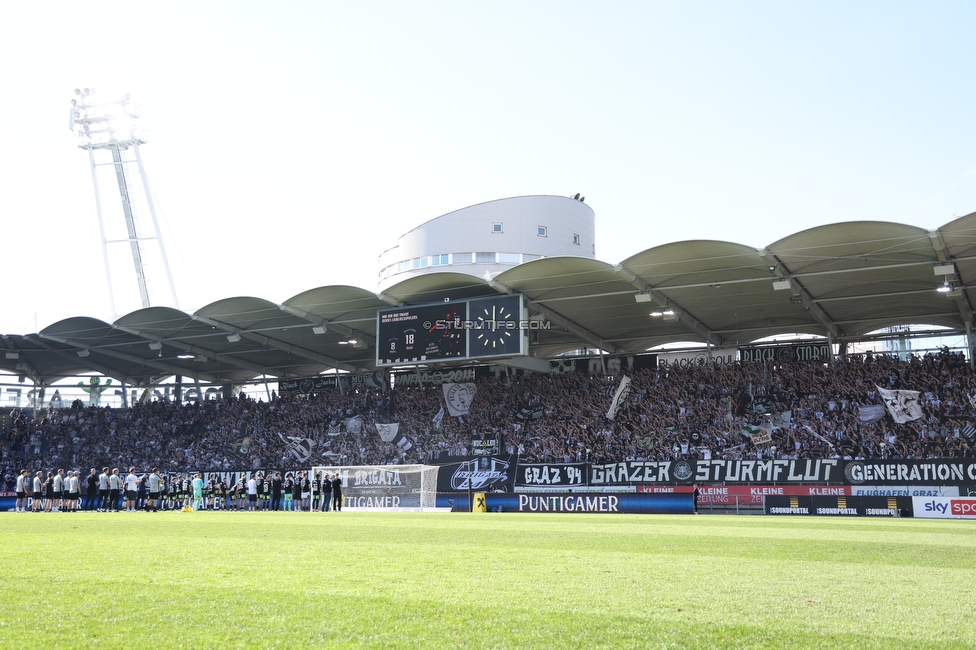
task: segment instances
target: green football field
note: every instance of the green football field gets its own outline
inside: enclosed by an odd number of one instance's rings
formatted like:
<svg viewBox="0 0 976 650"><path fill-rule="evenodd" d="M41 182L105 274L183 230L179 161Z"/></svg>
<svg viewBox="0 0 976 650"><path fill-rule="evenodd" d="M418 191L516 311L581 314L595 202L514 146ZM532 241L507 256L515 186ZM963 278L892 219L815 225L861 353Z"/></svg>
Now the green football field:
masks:
<svg viewBox="0 0 976 650"><path fill-rule="evenodd" d="M516 648L667 647L970 648L976 646L976 522L897 519L725 516L312 513L201 513L0 514L0 647L185 648L431 647Z"/></svg>

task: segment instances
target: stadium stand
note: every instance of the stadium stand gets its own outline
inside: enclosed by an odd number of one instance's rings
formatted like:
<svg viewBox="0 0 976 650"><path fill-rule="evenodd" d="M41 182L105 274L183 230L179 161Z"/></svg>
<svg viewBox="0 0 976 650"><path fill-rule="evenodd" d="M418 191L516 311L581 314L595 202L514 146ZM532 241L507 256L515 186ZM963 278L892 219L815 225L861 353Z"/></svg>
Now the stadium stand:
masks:
<svg viewBox="0 0 976 650"><path fill-rule="evenodd" d="M970 398L976 391L976 377L962 355L947 351L906 360L877 356L824 363L741 364L629 371L632 392L612 421L606 412L620 377L576 372L552 375L529 373L503 378L481 378L468 416L440 415L444 394L439 386L402 387L392 391L364 387L352 392L323 391L309 399L275 396L269 403L243 397L184 405L163 401L140 404L128 409L84 408L80 401L65 409L48 409L37 421L27 411L12 411L9 426L0 432L2 474L8 482L20 469L41 470L111 466L159 467L168 471L303 467L323 459L350 465L425 463L445 456L467 456L473 436L499 437L503 451L529 462L560 462L718 458L894 458L913 459L973 456L974 416ZM918 390L923 417L901 425L877 408L882 402L877 389ZM753 411L773 414L772 443L756 445L741 432L760 418ZM399 423L398 440L386 442L377 435L376 423ZM311 456L300 464L293 451L296 441L307 441Z"/></svg>

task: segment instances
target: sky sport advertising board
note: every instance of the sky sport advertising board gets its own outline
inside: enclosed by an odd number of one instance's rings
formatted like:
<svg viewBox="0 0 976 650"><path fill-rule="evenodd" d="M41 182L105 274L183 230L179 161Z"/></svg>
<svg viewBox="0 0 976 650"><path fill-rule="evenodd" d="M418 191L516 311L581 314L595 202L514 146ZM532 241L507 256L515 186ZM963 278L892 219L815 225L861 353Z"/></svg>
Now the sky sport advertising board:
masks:
<svg viewBox="0 0 976 650"><path fill-rule="evenodd" d="M917 497L912 497L914 516L918 518L959 519L976 519L976 497Z"/></svg>

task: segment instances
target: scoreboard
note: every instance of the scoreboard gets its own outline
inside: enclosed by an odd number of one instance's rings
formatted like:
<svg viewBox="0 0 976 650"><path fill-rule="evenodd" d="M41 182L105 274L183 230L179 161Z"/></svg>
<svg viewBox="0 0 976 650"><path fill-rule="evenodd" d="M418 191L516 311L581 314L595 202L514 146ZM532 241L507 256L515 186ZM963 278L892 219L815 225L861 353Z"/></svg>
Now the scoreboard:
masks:
<svg viewBox="0 0 976 650"><path fill-rule="evenodd" d="M491 357L526 355L528 328L521 294L396 308L377 311L376 366L384 366Z"/></svg>

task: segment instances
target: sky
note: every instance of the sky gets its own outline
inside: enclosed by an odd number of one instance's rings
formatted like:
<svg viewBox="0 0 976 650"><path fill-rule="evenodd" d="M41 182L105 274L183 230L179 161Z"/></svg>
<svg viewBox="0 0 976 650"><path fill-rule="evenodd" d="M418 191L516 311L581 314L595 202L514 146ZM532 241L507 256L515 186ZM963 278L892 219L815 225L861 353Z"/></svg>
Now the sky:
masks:
<svg viewBox="0 0 976 650"><path fill-rule="evenodd" d="M140 104L149 142L140 148L174 275L179 308L191 311L224 297L255 296L278 302L316 286L348 284L376 291L379 254L420 223L462 207L513 195L582 193L596 214L596 258L613 264L650 247L694 238L731 241L759 248L807 228L850 220L892 221L932 229L976 210L976 41L976 4L969 2L497 2L7 2L0 4L0 113L4 150L0 160L0 268L4 289L0 305L0 333L24 335L74 315L112 320L88 158L67 126L74 88L92 87L108 101L127 91ZM149 269L155 304L171 304L160 267ZM102 178L103 202L118 212L118 190ZM117 295L118 316L139 306ZM133 273L125 281L134 294Z"/></svg>

